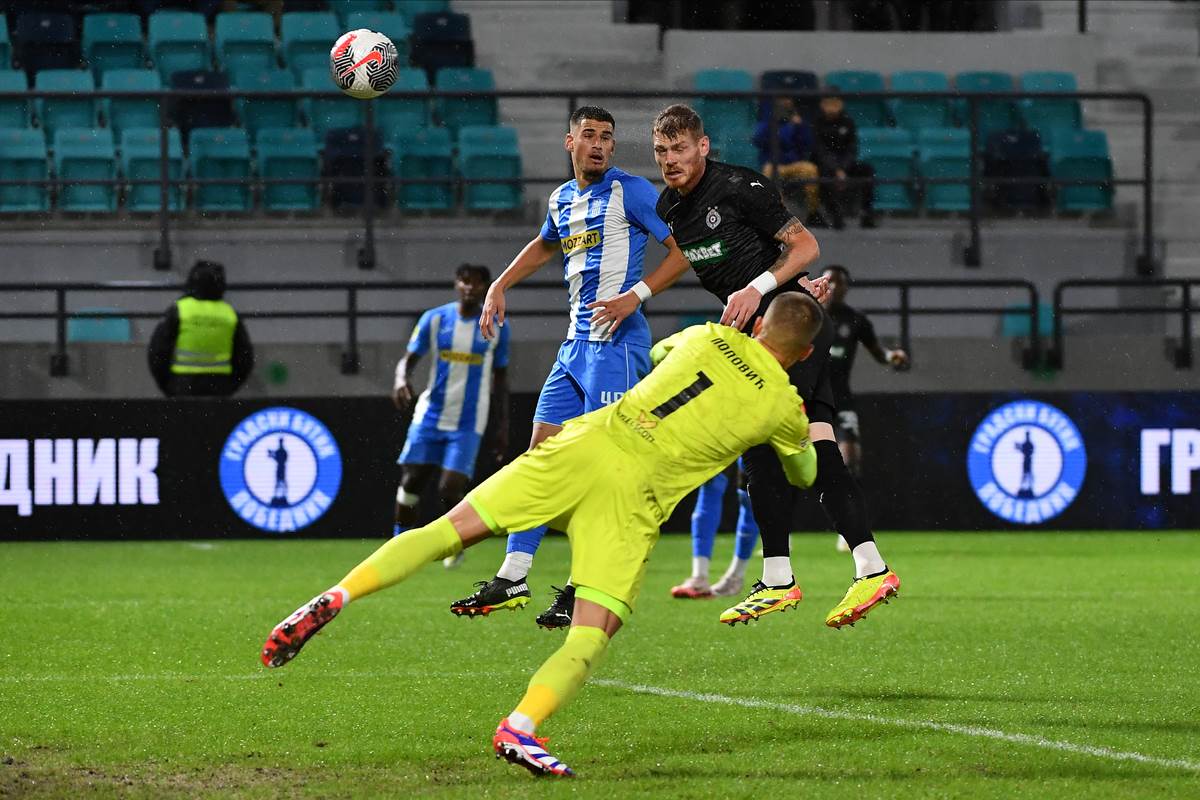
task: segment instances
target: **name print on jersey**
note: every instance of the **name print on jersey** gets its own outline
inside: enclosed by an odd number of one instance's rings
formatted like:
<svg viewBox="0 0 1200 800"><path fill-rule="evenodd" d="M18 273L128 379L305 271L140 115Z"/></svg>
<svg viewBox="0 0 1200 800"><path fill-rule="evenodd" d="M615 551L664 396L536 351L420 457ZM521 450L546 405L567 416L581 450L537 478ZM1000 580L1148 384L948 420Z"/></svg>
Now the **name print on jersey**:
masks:
<svg viewBox="0 0 1200 800"><path fill-rule="evenodd" d="M741 357L734 352L731 346L721 337L715 337L709 341L715 344L718 349L743 376L755 383L757 388L760 390L765 387L765 383L758 373L751 368Z"/></svg>

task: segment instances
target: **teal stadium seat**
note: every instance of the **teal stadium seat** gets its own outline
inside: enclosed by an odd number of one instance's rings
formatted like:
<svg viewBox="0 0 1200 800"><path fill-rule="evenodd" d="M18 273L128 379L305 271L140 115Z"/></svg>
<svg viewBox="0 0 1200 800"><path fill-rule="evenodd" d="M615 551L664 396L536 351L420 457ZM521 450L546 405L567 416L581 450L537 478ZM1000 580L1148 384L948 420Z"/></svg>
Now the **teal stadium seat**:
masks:
<svg viewBox="0 0 1200 800"><path fill-rule="evenodd" d="M706 133L722 140L744 139L748 141L752 138L756 122L756 103L753 98L739 99L722 99L703 97L696 100L696 109L703 118ZM694 75L693 88L699 92L731 92L752 91L756 88L754 78L745 70L721 69L700 70Z"/></svg>
<svg viewBox="0 0 1200 800"><path fill-rule="evenodd" d="M126 343L132 341L132 327L130 319L124 316L104 317L72 317L67 318L66 338L68 342L87 342ZM121 313L121 309L109 307L85 307L79 309L78 313Z"/></svg>
<svg viewBox="0 0 1200 800"><path fill-rule="evenodd" d="M98 124L97 101L90 95L96 88L91 72L83 70L62 70L52 69L38 72L35 79L35 90L76 92L82 95L77 99L39 98L34 102L41 125L51 137L57 129L70 127L79 128L93 127Z"/></svg>
<svg viewBox="0 0 1200 800"><path fill-rule="evenodd" d="M497 102L495 96L475 96L459 98L443 98L437 101L437 113L442 125L450 129L454 136L463 126L485 126L497 124L498 116ZM441 91L460 91L467 92L490 91L496 88L491 70L468 67L449 67L441 69L436 73L435 88Z"/></svg>
<svg viewBox="0 0 1200 800"><path fill-rule="evenodd" d="M915 178L914 163L914 146L912 134L901 128L865 128L859 130L859 159L868 163L874 168L876 178L908 180L908 183L876 184L874 188L874 206L876 210L889 211L913 211L916 207L916 199L912 182Z"/></svg>
<svg viewBox="0 0 1200 800"><path fill-rule="evenodd" d="M8 25L7 16L0 14L0 65L6 69L10 68L12 61L12 49Z"/></svg>
<svg viewBox="0 0 1200 800"><path fill-rule="evenodd" d="M136 14L118 13L97 13L86 15L83 20L82 39L82 53L98 80L108 71L114 69L140 69L146 66L146 53L140 19Z"/></svg>
<svg viewBox="0 0 1200 800"><path fill-rule="evenodd" d="M210 68L211 56L207 28L203 14L191 12L163 10L155 12L148 17L148 37L151 56L164 83L169 83L172 73L191 70L206 70Z"/></svg>
<svg viewBox="0 0 1200 800"><path fill-rule="evenodd" d="M31 102L25 98L0 100L0 129L13 128L22 128L30 126L32 117L32 111ZM9 92L25 92L29 88L25 72L5 69L0 71L0 91Z"/></svg>
<svg viewBox="0 0 1200 800"><path fill-rule="evenodd" d="M932 128L919 130L917 138L918 162L922 178L960 179L965 180L970 179L970 138L967 130L960 128ZM944 212L958 212L970 210L970 188L968 183L958 184L927 184L924 197L926 210Z"/></svg>
<svg viewBox="0 0 1200 800"><path fill-rule="evenodd" d="M253 135L263 128L291 128L300 124L300 117L297 100L285 98L257 98L243 97L235 99L235 109L245 128ZM279 69L257 70L238 73L233 87L247 92L290 91L296 88L295 80L290 72Z"/></svg>
<svg viewBox="0 0 1200 800"><path fill-rule="evenodd" d="M715 139L711 141L712 148L715 152L715 158L723 162L758 170L763 167L759 163L759 151L749 139L734 137L733 138Z"/></svg>
<svg viewBox="0 0 1200 800"><path fill-rule="evenodd" d="M1082 113L1079 101L1074 99L1028 98L1019 101L1018 106L1025 125L1038 131L1045 141L1050 141L1057 132L1077 130L1083 127ZM1071 72L1026 72L1020 76L1021 91L1042 92L1074 92L1078 90L1075 77Z"/></svg>
<svg viewBox="0 0 1200 800"><path fill-rule="evenodd" d="M318 138L323 140L325 133L332 129L356 127L364 124L365 110L366 103L347 96L339 92L331 81L328 67L311 68L304 71L302 80L303 89L331 93L330 97L315 97L302 100L310 126L315 131Z"/></svg>
<svg viewBox="0 0 1200 800"><path fill-rule="evenodd" d="M982 149L989 135L995 132L1005 131L1020 127L1020 123L1013 100L982 100L977 103L978 110L979 136L978 140L979 148ZM1013 79L1008 73L987 71L968 71L959 73L955 76L955 87L962 92L1010 92L1015 90ZM964 100L958 104L958 115L965 127L970 125L970 110L968 102Z"/></svg>
<svg viewBox="0 0 1200 800"><path fill-rule="evenodd" d="M492 178L519 179L522 174L522 165L516 130L507 127L488 125L484 126L463 126L459 133L459 157L460 173L464 179L472 180ZM464 205L469 210L507 210L520 208L522 201L522 190L520 184L500 183L486 184L466 184L464 190Z"/></svg>
<svg viewBox="0 0 1200 800"><path fill-rule="evenodd" d="M258 173L260 177L274 179L312 179L308 182L293 184L263 184L262 203L264 209L274 211L314 210L318 207L320 200L318 185L320 174L320 162L318 145L313 132L306 128L264 128L258 131L256 142Z"/></svg>
<svg viewBox="0 0 1200 800"><path fill-rule="evenodd" d="M1001 318L1001 336L1008 338L1021 338L1030 336L1030 307L1026 304L1015 303L1007 306ZM1049 303L1039 303L1037 307L1037 324L1039 335L1048 338L1052 336L1053 328L1053 306Z"/></svg>
<svg viewBox="0 0 1200 800"><path fill-rule="evenodd" d="M108 98L100 101L108 125L118 136L125 128L156 127L160 125L159 102L153 99L139 98ZM104 73L102 77L102 88L106 90L119 91L156 91L162 88L161 79L156 71L145 69L114 69Z"/></svg>
<svg viewBox="0 0 1200 800"><path fill-rule="evenodd" d="M390 36L386 31L368 26L355 24L353 20L356 14L385 13L390 13L393 4L387 0L338 0L330 5L337 15L340 26L346 30L352 30L363 28L380 31Z"/></svg>
<svg viewBox="0 0 1200 800"><path fill-rule="evenodd" d="M453 178L453 149L449 130L443 128L427 128L414 132L401 132L389 141L393 154L393 164L396 177L404 179L421 178ZM398 187L397 196L400 207L410 210L449 210L455 205L453 184L407 184Z"/></svg>
<svg viewBox="0 0 1200 800"><path fill-rule="evenodd" d="M191 131L189 143L189 158L192 176L197 179L212 178L230 179L235 178L250 178L250 147L246 130L234 128L197 128ZM240 184L196 185L194 192L194 207L202 211L248 211L252 205L249 183Z"/></svg>
<svg viewBox="0 0 1200 800"><path fill-rule="evenodd" d="M1058 180L1094 180L1109 181L1114 177L1106 134L1102 131L1084 130L1057 132L1051 140L1050 161L1051 175ZM1057 208L1064 211L1104 211L1112 208L1113 188L1111 184L1103 185L1059 185L1057 191Z"/></svg>
<svg viewBox="0 0 1200 800"><path fill-rule="evenodd" d="M402 65L407 64L409 60L411 28L405 16L401 13L382 10L361 10L348 13L346 23L342 26L347 30L367 29L383 33L396 45L398 56L398 63Z"/></svg>
<svg viewBox="0 0 1200 800"><path fill-rule="evenodd" d="M24 181L45 180L49 178L49 169L45 139L42 130L24 128L0 130L0 181ZM39 212L49 210L49 194L45 186L8 184L0 186L0 213Z"/></svg>
<svg viewBox="0 0 1200 800"><path fill-rule="evenodd" d="M273 17L269 14L260 12L231 12L218 14L215 23L215 45L217 61L221 69L232 76L274 70L278 67Z"/></svg>
<svg viewBox="0 0 1200 800"><path fill-rule="evenodd" d="M117 176L115 149L111 130L102 128L60 128L54 134L54 164L58 179L63 182L58 189L57 205L60 210L72 212L110 212L116 210L118 192L116 184L105 185L73 183L77 181L114 180Z"/></svg>
<svg viewBox="0 0 1200 800"><path fill-rule="evenodd" d="M418 68L403 68L398 71L397 79L391 90L376 102L376 126L383 131L387 131L390 136L417 131L430 125L430 101L425 99L403 99L393 96L399 92L428 92L429 88L428 78L425 70Z"/></svg>
<svg viewBox="0 0 1200 800"><path fill-rule="evenodd" d="M450 5L449 0L402 0L395 4L395 11L403 15L411 27L414 19L419 15L427 13L442 13L450 11Z"/></svg>
<svg viewBox="0 0 1200 800"><path fill-rule="evenodd" d="M342 32L336 17L332 12L288 12L281 16L281 38L286 65L298 79L303 80L306 71L317 68L324 70L326 74L326 84L331 84L328 76L330 50Z"/></svg>
<svg viewBox="0 0 1200 800"><path fill-rule="evenodd" d="M946 99L898 98L890 102L891 115L897 126L913 131L923 128L950 126L953 121L950 102ZM899 71L891 75L891 87L893 91L920 92L950 92L949 80L945 74L932 71Z"/></svg>
<svg viewBox="0 0 1200 800"><path fill-rule="evenodd" d="M155 184L125 183L125 205L129 211L138 213L159 212L161 205L161 189L158 182L161 176L160 156L161 148L161 133L158 127L148 128L125 128L120 135L120 160L122 176L128 181L154 180ZM178 182L183 176L183 151L180 133L176 127L168 130L168 174L172 184L168 190L168 206L171 211L178 211L182 206L182 192Z"/></svg>
<svg viewBox="0 0 1200 800"><path fill-rule="evenodd" d="M881 92L886 90L883 74L872 71L850 70L840 70L827 73L825 77L825 86L843 93L856 92ZM883 127L889 124L889 118L885 101L881 99L862 99L844 98L846 113L853 119L858 127Z"/></svg>

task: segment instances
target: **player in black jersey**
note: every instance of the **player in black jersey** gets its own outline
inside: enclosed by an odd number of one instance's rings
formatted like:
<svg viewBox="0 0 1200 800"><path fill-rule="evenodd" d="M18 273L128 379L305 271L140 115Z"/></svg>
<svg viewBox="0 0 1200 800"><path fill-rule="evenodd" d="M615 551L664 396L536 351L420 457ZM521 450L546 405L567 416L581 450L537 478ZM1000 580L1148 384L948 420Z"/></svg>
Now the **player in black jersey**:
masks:
<svg viewBox="0 0 1200 800"><path fill-rule="evenodd" d="M825 278L810 282L804 269L820 255L816 240L786 208L774 183L756 171L707 159L710 144L699 115L687 105L671 105L658 115L653 126L653 149L667 187L660 195L657 208L704 287L726 303L720 322L747 331L779 291L804 291L821 300L828 288ZM896 591L900 580L884 563L869 528L864 496L842 460L834 435L835 404L829 366L835 327L826 320L813 343L815 352L789 372L806 405L819 468L815 489L836 530L848 541L854 558L857 575L845 597L827 616L826 625L837 628L853 623ZM764 556L763 577L744 601L722 613L721 622L744 622L796 605L801 596L791 571L789 541L794 494L771 448L754 447L743 458L754 515L759 524ZM619 319L636 307L628 293L596 302L594 320Z"/></svg>

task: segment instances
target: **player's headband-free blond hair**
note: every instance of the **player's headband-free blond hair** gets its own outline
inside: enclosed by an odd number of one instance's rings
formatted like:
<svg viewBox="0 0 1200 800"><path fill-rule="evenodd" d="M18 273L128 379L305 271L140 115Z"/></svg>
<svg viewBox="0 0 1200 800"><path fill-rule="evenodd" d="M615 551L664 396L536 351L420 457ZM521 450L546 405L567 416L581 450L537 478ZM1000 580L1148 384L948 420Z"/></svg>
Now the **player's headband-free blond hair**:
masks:
<svg viewBox="0 0 1200 800"><path fill-rule="evenodd" d="M655 119L653 125L652 132L668 139L673 139L685 133L689 133L698 139L704 136L704 128L702 118L693 108L684 104L673 104L661 111Z"/></svg>
<svg viewBox="0 0 1200 800"><path fill-rule="evenodd" d="M764 317L765 336L774 344L794 353L802 351L811 344L823 325L823 317L818 301L803 292L790 291L780 293L771 302Z"/></svg>

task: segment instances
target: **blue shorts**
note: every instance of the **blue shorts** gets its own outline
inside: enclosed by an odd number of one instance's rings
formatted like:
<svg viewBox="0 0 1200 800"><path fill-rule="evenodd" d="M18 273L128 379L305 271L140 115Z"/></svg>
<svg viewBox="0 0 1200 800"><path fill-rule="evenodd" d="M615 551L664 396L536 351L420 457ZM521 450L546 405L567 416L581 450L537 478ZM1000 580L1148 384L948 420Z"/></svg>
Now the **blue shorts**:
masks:
<svg viewBox="0 0 1200 800"><path fill-rule="evenodd" d="M400 465L419 464L439 464L443 470L457 472L472 477L482 437L472 430L464 431L443 431L431 426L419 426L410 428L403 448L397 461Z"/></svg>
<svg viewBox="0 0 1200 800"><path fill-rule="evenodd" d="M649 347L580 340L567 340L560 348L557 358L541 391L533 419L535 423L540 422L562 425L565 421L605 406L617 400L651 370Z"/></svg>

